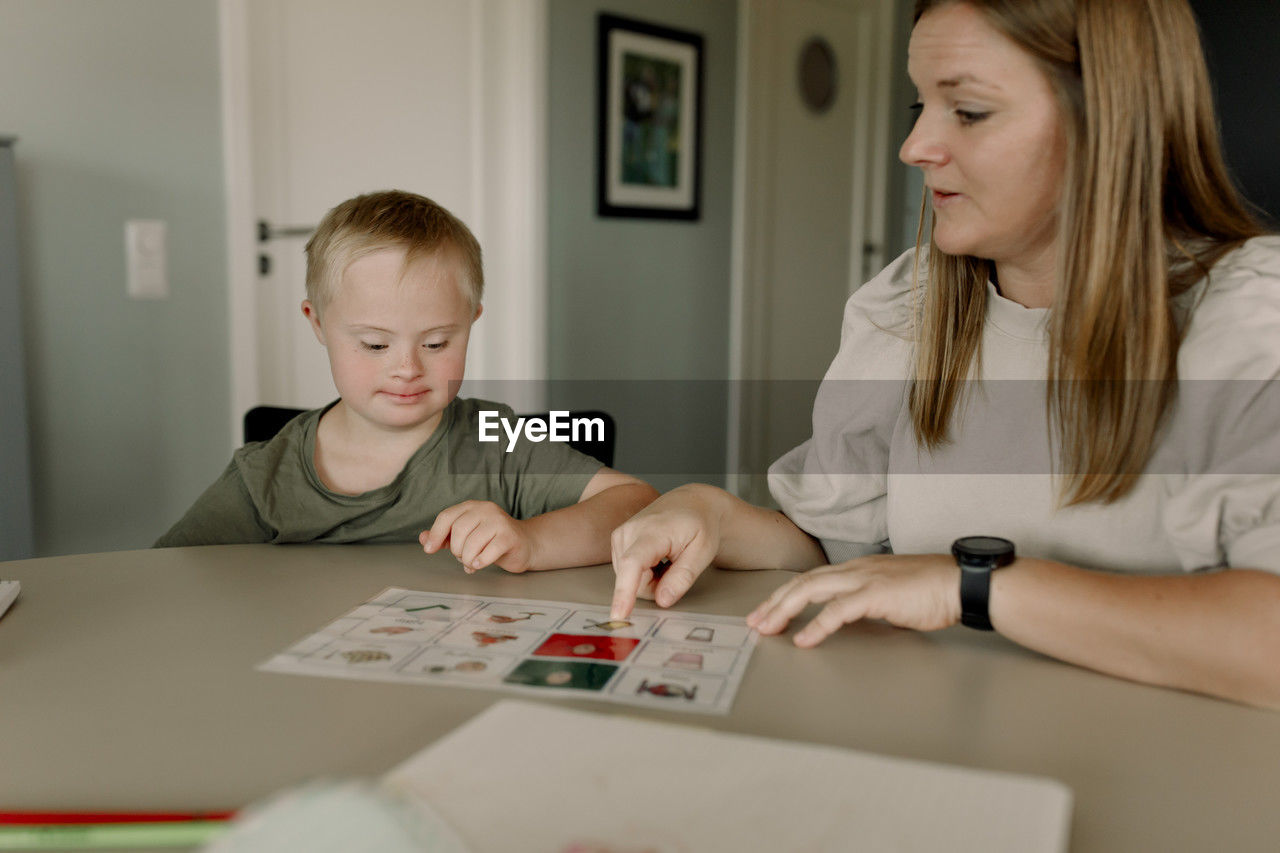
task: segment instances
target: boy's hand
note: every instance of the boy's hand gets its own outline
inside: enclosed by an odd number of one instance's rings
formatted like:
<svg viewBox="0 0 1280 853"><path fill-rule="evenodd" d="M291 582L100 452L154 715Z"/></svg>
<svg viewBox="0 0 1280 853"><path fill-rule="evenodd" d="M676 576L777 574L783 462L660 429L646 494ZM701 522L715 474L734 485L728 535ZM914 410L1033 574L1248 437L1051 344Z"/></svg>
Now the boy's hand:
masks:
<svg viewBox="0 0 1280 853"><path fill-rule="evenodd" d="M523 522L514 519L497 505L488 501L465 501L440 512L430 530L422 532L418 538L426 553L432 554L447 546L463 565L466 572L471 573L490 565L496 565L508 572L521 573L531 568L534 563L534 543Z"/></svg>

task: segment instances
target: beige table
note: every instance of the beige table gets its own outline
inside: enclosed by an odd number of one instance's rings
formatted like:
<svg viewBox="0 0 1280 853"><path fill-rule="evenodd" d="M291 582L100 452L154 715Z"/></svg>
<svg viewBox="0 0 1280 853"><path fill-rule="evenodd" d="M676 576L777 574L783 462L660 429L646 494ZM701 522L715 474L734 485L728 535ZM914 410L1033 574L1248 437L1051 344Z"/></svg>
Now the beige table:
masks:
<svg viewBox="0 0 1280 853"><path fill-rule="evenodd" d="M608 604L613 574L604 567L512 576L493 569L468 578L450 557L427 557L415 546L231 546L89 555L0 563L0 577L21 580L22 596L0 623L0 809L233 809L274 790L318 776L378 775L507 694L482 690L362 682L256 672L254 666L386 587ZM1060 779L1074 790L1073 851L1275 850L1280 842L1280 714L1116 680L1039 657L993 636L958 628L926 636L869 623L846 629L815 650L800 651L783 638L762 638L728 717L677 714L585 701L568 703L605 714L630 714L686 724ZM694 611L743 615L786 577L782 572L709 572L679 606Z"/></svg>

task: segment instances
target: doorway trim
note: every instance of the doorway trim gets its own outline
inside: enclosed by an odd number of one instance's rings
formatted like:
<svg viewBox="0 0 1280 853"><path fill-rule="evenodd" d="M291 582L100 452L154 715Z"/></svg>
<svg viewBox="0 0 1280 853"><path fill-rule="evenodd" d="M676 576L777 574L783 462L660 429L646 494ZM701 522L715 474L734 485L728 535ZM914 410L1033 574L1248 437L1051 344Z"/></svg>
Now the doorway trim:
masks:
<svg viewBox="0 0 1280 853"><path fill-rule="evenodd" d="M771 501L762 476L743 475L737 472L760 470L765 443L759 429L766 400L753 390L752 381L767 377L767 365L763 364L767 327L763 306L771 283L766 279L771 266L769 234L774 226L773 186L768 176L776 142L768 113L769 94L783 63L768 36L778 15L785 14L781 0L738 0L737 101L730 290L729 370L730 385L726 449L727 488L730 492L761 505ZM861 35L855 73L859 102L865 105L865 120L859 120L857 144L867 149L867 173L853 175L854 198L865 202L853 211L848 291L851 295L868 277L885 264L888 193L886 175L889 168L892 55L897 0L830 0L831 5L859 8L870 17L871 27Z"/></svg>

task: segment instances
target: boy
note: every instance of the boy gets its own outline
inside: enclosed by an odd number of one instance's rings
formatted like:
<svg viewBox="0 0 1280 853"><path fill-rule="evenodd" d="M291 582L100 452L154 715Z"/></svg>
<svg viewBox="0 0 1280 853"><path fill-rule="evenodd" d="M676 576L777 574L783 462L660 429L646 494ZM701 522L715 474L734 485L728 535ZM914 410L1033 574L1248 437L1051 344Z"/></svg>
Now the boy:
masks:
<svg viewBox="0 0 1280 853"><path fill-rule="evenodd" d="M494 564L512 572L608 562L611 530L658 496L652 487L558 443L521 441L511 453L503 442L480 442L479 421L482 410L513 418L509 407L455 397L463 376L470 326L480 316L483 281L480 246L466 226L431 200L406 192L386 191L356 197L330 210L307 245L307 297L301 309L328 355L339 400L293 419L271 441L251 443L237 451L226 471L155 546L261 542L389 542L418 540L429 554L448 546L469 572Z"/></svg>

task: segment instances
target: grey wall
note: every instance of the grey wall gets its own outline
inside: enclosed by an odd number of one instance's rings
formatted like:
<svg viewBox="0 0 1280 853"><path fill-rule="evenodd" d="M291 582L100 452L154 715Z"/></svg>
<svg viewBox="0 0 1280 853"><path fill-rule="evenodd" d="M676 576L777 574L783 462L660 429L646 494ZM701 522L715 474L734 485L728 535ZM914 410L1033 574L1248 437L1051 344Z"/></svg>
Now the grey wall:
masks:
<svg viewBox="0 0 1280 853"><path fill-rule="evenodd" d="M40 555L145 547L181 513L230 454L224 214L216 0L0 0L0 134L17 136L17 185L34 489L36 549ZM130 217L168 220L171 299L154 303L126 298L123 227Z"/></svg>
<svg viewBox="0 0 1280 853"><path fill-rule="evenodd" d="M602 380L568 386L552 382L551 402L558 406L606 408L620 422L616 467L645 477L661 490L692 480L723 483L726 432L734 110L737 9L736 0L614 0L549 0L549 208L550 374L553 380ZM596 20L601 11L701 34L704 39L704 82L702 216L697 223L596 217Z"/></svg>

